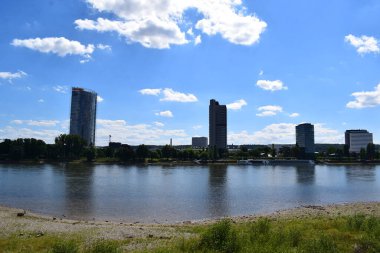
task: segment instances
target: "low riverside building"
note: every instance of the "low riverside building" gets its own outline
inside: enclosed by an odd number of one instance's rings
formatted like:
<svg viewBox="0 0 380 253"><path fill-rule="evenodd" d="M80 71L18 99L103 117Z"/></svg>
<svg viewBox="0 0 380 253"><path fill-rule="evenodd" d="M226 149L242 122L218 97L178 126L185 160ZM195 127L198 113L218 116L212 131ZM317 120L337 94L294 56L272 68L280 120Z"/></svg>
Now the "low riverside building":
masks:
<svg viewBox="0 0 380 253"><path fill-rule="evenodd" d="M346 130L345 135L345 143L349 148L349 152L352 153L359 153L362 148L366 149L368 144L373 142L373 134L368 132L367 130L358 129L356 130Z"/></svg>
<svg viewBox="0 0 380 253"><path fill-rule="evenodd" d="M206 137L192 137L192 147L195 148L207 148L208 146L208 138Z"/></svg>

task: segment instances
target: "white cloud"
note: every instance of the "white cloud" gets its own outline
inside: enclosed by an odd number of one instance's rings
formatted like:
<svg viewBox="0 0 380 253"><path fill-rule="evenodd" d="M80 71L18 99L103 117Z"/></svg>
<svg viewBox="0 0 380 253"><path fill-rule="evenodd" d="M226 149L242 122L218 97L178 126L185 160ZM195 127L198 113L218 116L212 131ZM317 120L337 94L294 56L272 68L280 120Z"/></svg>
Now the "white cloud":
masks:
<svg viewBox="0 0 380 253"><path fill-rule="evenodd" d="M161 94L164 96L159 100L162 101L181 102L185 103L188 102L194 102L198 101L197 97L194 95L189 93L187 94L176 91L172 89L168 88L163 89L159 88L160 89L145 89L139 90L140 93L144 95L152 95L157 96Z"/></svg>
<svg viewBox="0 0 380 253"><path fill-rule="evenodd" d="M60 122L56 120L13 120L10 123L12 124L21 125L23 124L31 126L46 127L51 127L55 126Z"/></svg>
<svg viewBox="0 0 380 253"><path fill-rule="evenodd" d="M356 48L356 49L359 54L374 53L378 53L380 52L379 43L377 39L373 37L362 35L364 36L358 37L355 36L351 34L346 36L345 37L345 41L349 43Z"/></svg>
<svg viewBox="0 0 380 253"><path fill-rule="evenodd" d="M197 102L198 100L196 96L192 94L189 93L187 94L175 91L169 88L165 88L162 93L163 93L164 97L159 100L161 101L165 101L182 102L184 103L189 102Z"/></svg>
<svg viewBox="0 0 380 253"><path fill-rule="evenodd" d="M259 76L263 76L264 75L264 71L262 70L260 70L259 75Z"/></svg>
<svg viewBox="0 0 380 253"><path fill-rule="evenodd" d="M18 39L14 39L11 44L12 45L18 47L25 47L37 51L44 53L51 53L56 54L61 57L65 57L67 55L79 55L85 57L84 61L88 61L94 51L95 47L94 45L90 44L86 46L77 41L67 39L63 37L48 37L46 38L42 38L26 39L22 40Z"/></svg>
<svg viewBox="0 0 380 253"><path fill-rule="evenodd" d="M167 110L168 111L162 111L154 114L157 116L168 117L170 118L173 117L173 113L171 111Z"/></svg>
<svg viewBox="0 0 380 253"><path fill-rule="evenodd" d="M187 32L186 33L191 36L195 36L194 35L192 28L189 28Z"/></svg>
<svg viewBox="0 0 380 253"><path fill-rule="evenodd" d="M156 121L155 123L154 121L154 125L158 127L164 127L165 126L164 123Z"/></svg>
<svg viewBox="0 0 380 253"><path fill-rule="evenodd" d="M151 95L158 96L161 92L162 89L143 89L139 90L140 93L144 95Z"/></svg>
<svg viewBox="0 0 380 253"><path fill-rule="evenodd" d="M12 81L14 79L19 79L24 77L28 75L26 73L22 71L19 71L14 73L8 72L0 72L0 79L4 79L10 81Z"/></svg>
<svg viewBox="0 0 380 253"><path fill-rule="evenodd" d="M247 102L243 99L239 99L241 100L238 100L232 103L228 104L227 105L227 109L232 110L240 110L242 107L247 105Z"/></svg>
<svg viewBox="0 0 380 253"><path fill-rule="evenodd" d="M262 106L258 108L258 111L260 111L260 113L256 114L256 116L261 117L263 117L274 116L283 111L282 107L280 106L272 105L268 105L266 106Z"/></svg>
<svg viewBox="0 0 380 253"><path fill-rule="evenodd" d="M301 115L298 113L292 113L288 116L292 118L298 117Z"/></svg>
<svg viewBox="0 0 380 253"><path fill-rule="evenodd" d="M111 46L103 44L97 44L97 46L96 47L101 50L105 50L110 51L112 50Z"/></svg>
<svg viewBox="0 0 380 253"><path fill-rule="evenodd" d="M194 36L193 27L210 36L219 34L223 38L234 44L247 45L251 45L257 42L264 31L267 25L266 23L255 16L247 13L247 10L241 0L190 0L186 1L170 0L157 0L151 1L143 0L139 1L133 0L86 0L90 5L99 12L112 13L117 17L117 21L103 18L98 18L97 20L79 19L75 21L76 27L81 30L95 30L99 32L115 32L127 39L127 42L134 42L139 43L148 48L170 48L171 45L181 45L190 42L186 37L186 33L191 36ZM191 20L187 20L183 13L190 9L194 9L203 16L199 20L195 21L195 25ZM192 26L186 32L181 30L182 24L185 22Z"/></svg>
<svg viewBox="0 0 380 253"><path fill-rule="evenodd" d="M3 138L13 139L22 138L33 138L42 140L46 142L47 143L54 143L54 141L55 137L59 136L59 135L64 133L63 131L48 129L42 129L36 130L28 128L18 128L11 126L7 126L0 130L2 133Z"/></svg>
<svg viewBox="0 0 380 253"><path fill-rule="evenodd" d="M263 111L263 112L256 114L256 116L261 117L268 117L277 115L277 113L272 111Z"/></svg>
<svg viewBox="0 0 380 253"><path fill-rule="evenodd" d="M368 91L356 92L352 93L352 96L356 98L354 99L356 100L348 102L346 106L347 108L356 109L360 109L364 108L373 107L380 105L380 84L379 84L375 87L374 91Z"/></svg>
<svg viewBox="0 0 380 253"><path fill-rule="evenodd" d="M283 82L280 80L268 81L270 80L258 80L256 85L265 90L274 91L282 90L286 90L289 88L285 86L284 86Z"/></svg>
<svg viewBox="0 0 380 253"><path fill-rule="evenodd" d="M38 102L40 103L44 103L45 102L44 99L39 99Z"/></svg>
<svg viewBox="0 0 380 253"><path fill-rule="evenodd" d="M230 132L228 135L228 143L239 144L264 144L264 145L273 143L278 144L295 144L295 128L296 124L286 123L279 123L277 124L272 124L267 126L262 129L251 134L246 131L236 132ZM326 125L319 123L314 124L315 130L315 139L316 143L343 143L344 139L343 134L336 130L324 126Z"/></svg>
<svg viewBox="0 0 380 253"><path fill-rule="evenodd" d="M184 130L180 129L163 129L162 126L155 126L147 124L141 124L131 125L127 124L124 120L108 120L98 119L97 122L96 145L108 145L108 136L111 135L113 141L125 143L133 145L145 144L162 145L168 143L170 138L175 139L176 143L181 144L190 144L191 142L190 138Z"/></svg>
<svg viewBox="0 0 380 253"><path fill-rule="evenodd" d="M198 130L204 127L201 125L196 125L194 126L193 127L194 130Z"/></svg>
<svg viewBox="0 0 380 253"><path fill-rule="evenodd" d="M57 85L53 87L53 91L54 90L57 92L61 93L66 94L68 90L68 87L66 86Z"/></svg>
<svg viewBox="0 0 380 253"><path fill-rule="evenodd" d="M199 34L195 39L194 41L194 45L197 45L201 43L202 42L201 37Z"/></svg>
<svg viewBox="0 0 380 253"><path fill-rule="evenodd" d="M104 99L100 96L98 94L97 98L97 102L100 103L104 101Z"/></svg>

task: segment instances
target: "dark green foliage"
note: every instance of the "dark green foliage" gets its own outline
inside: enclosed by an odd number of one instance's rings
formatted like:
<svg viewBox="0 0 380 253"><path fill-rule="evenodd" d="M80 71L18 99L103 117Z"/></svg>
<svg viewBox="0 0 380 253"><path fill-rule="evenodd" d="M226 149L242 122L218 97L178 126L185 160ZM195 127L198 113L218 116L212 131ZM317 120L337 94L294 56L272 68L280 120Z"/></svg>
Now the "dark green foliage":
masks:
<svg viewBox="0 0 380 253"><path fill-rule="evenodd" d="M139 160L145 160L149 155L149 149L143 144L141 145L139 145L136 150L136 155Z"/></svg>
<svg viewBox="0 0 380 253"><path fill-rule="evenodd" d="M68 160L81 158L80 157L86 145L86 143L80 136L76 135L71 135L61 134L61 135L55 138L55 143L57 146L59 151L59 155L61 159Z"/></svg>
<svg viewBox="0 0 380 253"><path fill-rule="evenodd" d="M117 157L121 160L125 162L126 162L134 161L135 157L135 153L133 149L128 145L124 145L116 151L116 157Z"/></svg>
<svg viewBox="0 0 380 253"><path fill-rule="evenodd" d="M13 160L18 161L24 159L36 159L41 158L45 155L46 151L46 144L42 140L38 140L33 138L29 139L24 139L18 138L20 139L12 140L6 139L4 142L0 143L0 154L2 158L7 157Z"/></svg>
<svg viewBox="0 0 380 253"><path fill-rule="evenodd" d="M84 152L87 160L87 162L91 162L95 159L96 155L96 150L95 148L91 146L92 147L87 147Z"/></svg>
<svg viewBox="0 0 380 253"><path fill-rule="evenodd" d="M375 145L373 143L369 143L367 146L366 151L367 159L369 160L373 160L375 157L375 153L376 153L375 149Z"/></svg>
<svg viewBox="0 0 380 253"><path fill-rule="evenodd" d="M79 252L79 248L75 241L60 241L56 243L55 243L52 248L51 252L54 253L75 253Z"/></svg>
<svg viewBox="0 0 380 253"><path fill-rule="evenodd" d="M220 252L224 252L228 253L233 252L237 252L239 248L238 249L237 235L236 231L232 228L230 220L224 220L217 223L209 228L201 237L200 244L200 248L206 250L206 249L210 250L214 250Z"/></svg>

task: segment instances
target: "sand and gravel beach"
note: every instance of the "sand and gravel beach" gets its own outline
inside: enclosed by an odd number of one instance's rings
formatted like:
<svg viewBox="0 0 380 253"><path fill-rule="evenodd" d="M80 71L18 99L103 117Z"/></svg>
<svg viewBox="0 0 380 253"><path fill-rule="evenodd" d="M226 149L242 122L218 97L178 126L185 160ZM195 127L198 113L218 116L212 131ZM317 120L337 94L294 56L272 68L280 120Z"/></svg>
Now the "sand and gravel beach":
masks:
<svg viewBox="0 0 380 253"><path fill-rule="evenodd" d="M4 237L15 234L24 235L67 234L81 234L93 238L100 238L118 240L122 240L128 238L155 238L168 239L176 237L188 237L192 235L185 231L186 227L212 224L221 219L217 219L197 221L184 221L180 223L170 224L159 224L119 223L107 221L85 221L55 218L55 217L36 214L24 210L0 206L0 236ZM238 223L253 221L259 218L265 217L272 220L285 219L302 219L322 216L327 217L347 216L357 214L370 215L380 217L380 202L360 202L358 203L335 204L322 206L307 205L291 209L277 211L273 213L233 217L227 217ZM26 212L21 217L17 214Z"/></svg>

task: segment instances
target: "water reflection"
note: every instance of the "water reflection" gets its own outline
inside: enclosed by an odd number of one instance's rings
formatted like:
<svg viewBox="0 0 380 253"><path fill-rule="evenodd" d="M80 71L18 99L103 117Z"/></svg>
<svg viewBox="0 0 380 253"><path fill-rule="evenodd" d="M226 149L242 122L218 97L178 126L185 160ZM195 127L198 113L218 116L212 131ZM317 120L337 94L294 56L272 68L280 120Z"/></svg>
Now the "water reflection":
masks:
<svg viewBox="0 0 380 253"><path fill-rule="evenodd" d="M299 165L301 166L296 166L297 182L300 184L314 184L315 180L315 167L313 166L307 165L309 166L305 166Z"/></svg>
<svg viewBox="0 0 380 253"><path fill-rule="evenodd" d="M84 217L91 218L93 215L93 182L94 166L90 165L85 166L71 165L67 165L64 167L65 187L65 204L64 215L70 217Z"/></svg>
<svg viewBox="0 0 380 253"><path fill-rule="evenodd" d="M227 193L227 165L214 165L209 167L209 197L208 201L209 213L210 217L218 217L225 216L229 214L228 198Z"/></svg>
<svg viewBox="0 0 380 253"><path fill-rule="evenodd" d="M367 182L375 181L376 179L376 166L372 165L368 165L366 166L350 166L346 168L346 175L347 181L369 181Z"/></svg>
<svg viewBox="0 0 380 253"><path fill-rule="evenodd" d="M380 201L380 166L332 166L328 165L304 166L250 166L222 165L198 166L145 166L95 165L59 166L46 164L41 166L15 165L0 165L0 205L5 205L28 209L32 211L57 216L64 214L69 218L92 219L121 219L148 222L158 221L169 222L233 215L241 215L278 210L308 204L320 204L362 201Z"/></svg>

